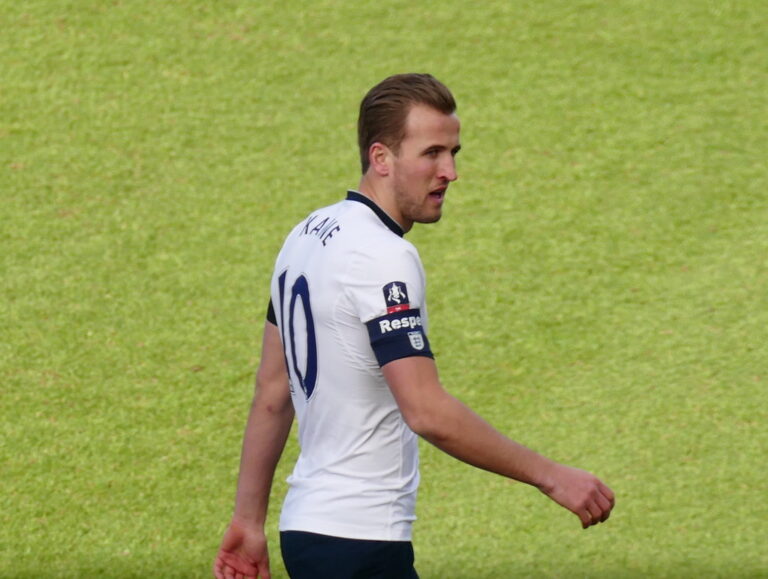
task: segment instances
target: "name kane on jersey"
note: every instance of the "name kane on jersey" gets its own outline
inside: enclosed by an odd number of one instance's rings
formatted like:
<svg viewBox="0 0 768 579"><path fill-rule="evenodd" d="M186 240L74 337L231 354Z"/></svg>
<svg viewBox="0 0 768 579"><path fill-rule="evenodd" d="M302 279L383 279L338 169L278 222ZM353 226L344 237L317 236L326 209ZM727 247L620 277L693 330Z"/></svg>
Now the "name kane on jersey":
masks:
<svg viewBox="0 0 768 579"><path fill-rule="evenodd" d="M311 234L317 236L321 241L323 246L326 246L328 240L332 238L333 234L341 230L341 227L335 219L327 217L315 223L316 220L319 219L319 215L315 214L310 216L305 223L301 233L303 235L307 235ZM314 226L310 228L313 224L314 222Z"/></svg>

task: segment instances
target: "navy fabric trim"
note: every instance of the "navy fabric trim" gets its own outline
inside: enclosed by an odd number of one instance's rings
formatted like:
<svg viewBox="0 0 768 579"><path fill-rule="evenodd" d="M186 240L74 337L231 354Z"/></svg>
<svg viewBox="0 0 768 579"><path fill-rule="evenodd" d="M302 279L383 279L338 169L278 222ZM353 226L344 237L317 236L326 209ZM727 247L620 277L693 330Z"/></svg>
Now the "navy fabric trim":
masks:
<svg viewBox="0 0 768 579"><path fill-rule="evenodd" d="M404 237L404 232L400 225L388 215L377 205L370 199L358 192L349 189L346 199L348 200L360 202L369 207L391 231L400 237Z"/></svg>
<svg viewBox="0 0 768 579"><path fill-rule="evenodd" d="M268 307L266 319L271 323L274 325L277 325L276 314L274 309L272 300L270 299Z"/></svg>

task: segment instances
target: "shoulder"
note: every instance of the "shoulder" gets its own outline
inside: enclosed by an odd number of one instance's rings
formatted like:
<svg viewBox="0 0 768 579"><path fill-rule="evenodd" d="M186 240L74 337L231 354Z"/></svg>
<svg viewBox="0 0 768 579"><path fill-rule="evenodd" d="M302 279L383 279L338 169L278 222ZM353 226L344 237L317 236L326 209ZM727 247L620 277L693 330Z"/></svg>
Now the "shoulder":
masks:
<svg viewBox="0 0 768 579"><path fill-rule="evenodd" d="M353 249L354 258L351 264L356 269L362 269L377 277L376 273L391 270L400 270L405 269L422 271L423 267L419 254L415 246L406 240L388 232L380 233L376 235L371 235L361 239L359 244Z"/></svg>

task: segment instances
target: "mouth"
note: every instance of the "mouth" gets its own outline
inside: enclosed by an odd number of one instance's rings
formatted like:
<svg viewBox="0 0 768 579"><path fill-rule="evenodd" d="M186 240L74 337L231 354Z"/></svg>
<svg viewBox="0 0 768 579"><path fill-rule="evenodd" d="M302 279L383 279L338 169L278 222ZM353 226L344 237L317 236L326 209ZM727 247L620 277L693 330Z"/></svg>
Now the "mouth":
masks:
<svg viewBox="0 0 768 579"><path fill-rule="evenodd" d="M437 202L442 203L444 199L446 193L447 187L443 187L432 191L429 194L429 198Z"/></svg>

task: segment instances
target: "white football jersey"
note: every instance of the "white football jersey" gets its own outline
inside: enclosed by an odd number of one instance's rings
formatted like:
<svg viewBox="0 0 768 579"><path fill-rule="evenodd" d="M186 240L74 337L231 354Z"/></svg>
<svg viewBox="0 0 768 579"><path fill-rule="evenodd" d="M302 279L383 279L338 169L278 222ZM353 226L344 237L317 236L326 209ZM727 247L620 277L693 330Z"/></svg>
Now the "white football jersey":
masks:
<svg viewBox="0 0 768 579"><path fill-rule="evenodd" d="M288 480L289 490L281 513L280 530L299 530L347 538L377 540L410 540L419 477L417 436L407 427L380 369L387 362L411 355L432 356L426 335L425 274L416 248L402 237L402 229L367 197L351 190L345 200L314 212L291 231L277 259L271 287L272 306L281 335L299 429L300 455Z"/></svg>

